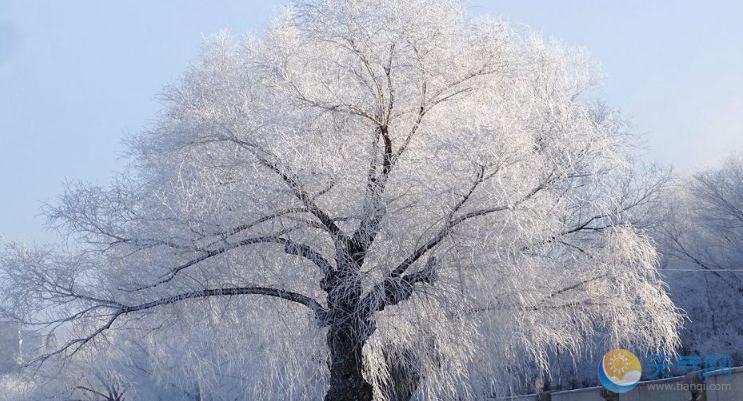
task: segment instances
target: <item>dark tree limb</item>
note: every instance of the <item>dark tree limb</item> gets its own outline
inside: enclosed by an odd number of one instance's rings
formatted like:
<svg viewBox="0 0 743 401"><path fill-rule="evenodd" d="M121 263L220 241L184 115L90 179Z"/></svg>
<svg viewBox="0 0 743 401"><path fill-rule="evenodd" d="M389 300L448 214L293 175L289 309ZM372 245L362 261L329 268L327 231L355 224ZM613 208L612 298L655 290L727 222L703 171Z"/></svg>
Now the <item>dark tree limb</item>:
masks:
<svg viewBox="0 0 743 401"><path fill-rule="evenodd" d="M73 356L84 346L109 329L121 317L130 314L140 312L162 306L175 304L182 301L221 296L260 295L277 298L303 305L312 311L320 326L327 325L328 311L318 302L312 298L296 292L268 287L253 286L251 287L237 287L197 290L161 298L151 301L134 305L127 305L111 301L107 302L101 306L109 309L110 313L105 316L107 321L85 337L72 339L53 352L43 355L31 362L44 361L51 357L70 351Z"/></svg>
<svg viewBox="0 0 743 401"><path fill-rule="evenodd" d="M390 277L399 277L414 263L449 236L455 227L460 224L471 219L488 215L502 211L509 210L530 199L540 191L545 188L552 179L550 175L547 180L533 189L512 205L504 205L481 209L463 214L458 217L452 217L465 203L474 190L469 191L467 196L455 206L455 210L450 214L450 218L447 223L443 226L435 236L415 250L412 254L405 259L394 269L390 273Z"/></svg>

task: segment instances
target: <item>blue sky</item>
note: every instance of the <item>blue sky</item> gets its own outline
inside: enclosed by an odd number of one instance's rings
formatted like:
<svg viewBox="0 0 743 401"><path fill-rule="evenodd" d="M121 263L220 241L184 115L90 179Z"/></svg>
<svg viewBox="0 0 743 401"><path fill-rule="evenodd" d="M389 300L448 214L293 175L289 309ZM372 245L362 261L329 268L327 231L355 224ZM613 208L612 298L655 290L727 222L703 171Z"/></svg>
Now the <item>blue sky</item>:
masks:
<svg viewBox="0 0 743 401"><path fill-rule="evenodd" d="M0 0L0 221L0 233L7 238L47 240L39 213L40 202L52 202L61 191L63 180L81 180L105 183L122 164L123 138L147 128L160 108L157 96L164 84L176 81L198 52L203 37L226 28L235 33L263 31L284 1L212 0L105 1L95 0ZM743 1L623 0L473 0L467 8L471 14L494 14L530 27L566 44L586 47L603 66L605 77L599 95L611 105L620 108L645 140L648 159L673 166L683 173L714 165L733 152L743 153L743 25L738 21L743 13Z"/></svg>

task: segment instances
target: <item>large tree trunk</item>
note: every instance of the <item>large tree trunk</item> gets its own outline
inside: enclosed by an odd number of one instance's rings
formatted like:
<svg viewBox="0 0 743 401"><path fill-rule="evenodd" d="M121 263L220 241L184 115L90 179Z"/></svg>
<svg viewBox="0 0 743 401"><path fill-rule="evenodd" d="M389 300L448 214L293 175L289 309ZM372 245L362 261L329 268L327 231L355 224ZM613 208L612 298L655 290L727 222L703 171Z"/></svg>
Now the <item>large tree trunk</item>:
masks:
<svg viewBox="0 0 743 401"><path fill-rule="evenodd" d="M363 362L362 351L366 336L361 324L344 323L337 325L333 325L328 332L327 341L330 352L330 387L325 397L325 401L371 401L373 397L372 386L363 378ZM357 329L362 329L361 333Z"/></svg>

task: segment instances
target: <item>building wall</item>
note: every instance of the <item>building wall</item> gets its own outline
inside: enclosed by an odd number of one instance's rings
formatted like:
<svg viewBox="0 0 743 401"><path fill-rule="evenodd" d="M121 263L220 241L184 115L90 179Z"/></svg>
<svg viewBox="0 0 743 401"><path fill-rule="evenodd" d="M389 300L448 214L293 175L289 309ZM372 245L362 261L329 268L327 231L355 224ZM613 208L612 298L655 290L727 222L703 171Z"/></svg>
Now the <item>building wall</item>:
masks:
<svg viewBox="0 0 743 401"><path fill-rule="evenodd" d="M18 324L13 322L0 322L0 374L4 374L12 372L18 369L20 354L20 328Z"/></svg>

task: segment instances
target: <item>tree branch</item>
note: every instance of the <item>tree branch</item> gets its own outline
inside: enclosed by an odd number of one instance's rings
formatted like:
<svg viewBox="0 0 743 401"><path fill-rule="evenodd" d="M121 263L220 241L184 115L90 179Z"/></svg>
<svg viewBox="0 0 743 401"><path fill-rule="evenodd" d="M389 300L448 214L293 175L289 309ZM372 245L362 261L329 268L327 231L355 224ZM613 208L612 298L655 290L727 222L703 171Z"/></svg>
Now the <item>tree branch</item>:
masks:
<svg viewBox="0 0 743 401"><path fill-rule="evenodd" d="M282 179L292 191L298 200L300 200L310 213L314 215L327 229L333 235L337 238L347 242L347 237L330 216L316 204L310 194L305 191L295 178L292 177L275 164L267 160L261 158L261 162L267 167L279 175Z"/></svg>
<svg viewBox="0 0 743 401"><path fill-rule="evenodd" d="M127 314L148 310L160 306L174 304L185 300L205 298L219 296L258 295L273 297L307 306L314 314L320 326L325 325L328 312L319 302L312 298L296 292L268 287L254 286L252 287L238 287L196 290L135 305L125 305L114 302L107 302L102 306L111 309L111 314L107 315L108 320L89 335L71 340L55 351L41 356L30 362L32 363L42 361L71 350L73 355L83 347L105 331L109 330L116 320Z"/></svg>
<svg viewBox="0 0 743 401"><path fill-rule="evenodd" d="M512 209L531 198L544 188L551 180L551 175L541 184L536 187L512 205L505 205L482 209L470 212L462 215L456 218L452 218L455 213L463 206L471 195L477 185L477 180L464 199L459 202L451 213L448 221L436 235L427 242L418 248L409 256L398 265L395 269L390 272L390 277L397 277L401 275L414 263L442 241L451 233L453 228L460 224L473 218L484 216L501 211Z"/></svg>
<svg viewBox="0 0 743 401"><path fill-rule="evenodd" d="M436 270L438 266L438 261L432 257L428 259L424 268L416 272L405 275L401 277L388 277L378 284L374 286L366 296L362 304L372 313L376 311L381 311L388 306L396 305L410 298L414 292L415 284L433 284L438 277Z"/></svg>

